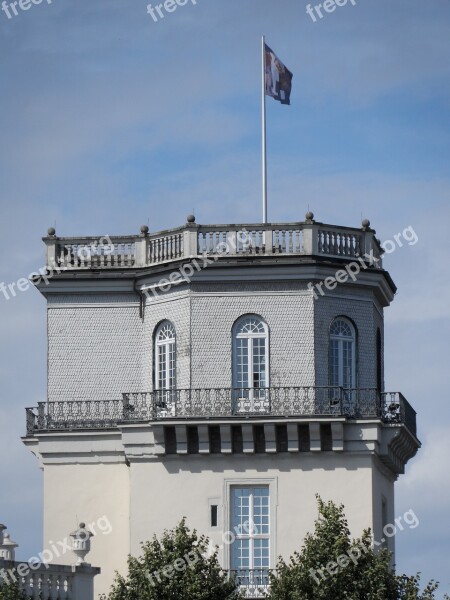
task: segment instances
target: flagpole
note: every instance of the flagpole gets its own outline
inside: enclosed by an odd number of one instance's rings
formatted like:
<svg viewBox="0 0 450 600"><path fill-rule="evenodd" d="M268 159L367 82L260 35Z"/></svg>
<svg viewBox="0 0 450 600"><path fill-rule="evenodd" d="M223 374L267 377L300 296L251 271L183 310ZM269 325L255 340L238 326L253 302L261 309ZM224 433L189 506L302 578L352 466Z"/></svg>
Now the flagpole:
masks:
<svg viewBox="0 0 450 600"><path fill-rule="evenodd" d="M265 37L263 34L262 39L262 170L263 204L263 224L267 223L267 156L266 133L266 104L265 81Z"/></svg>

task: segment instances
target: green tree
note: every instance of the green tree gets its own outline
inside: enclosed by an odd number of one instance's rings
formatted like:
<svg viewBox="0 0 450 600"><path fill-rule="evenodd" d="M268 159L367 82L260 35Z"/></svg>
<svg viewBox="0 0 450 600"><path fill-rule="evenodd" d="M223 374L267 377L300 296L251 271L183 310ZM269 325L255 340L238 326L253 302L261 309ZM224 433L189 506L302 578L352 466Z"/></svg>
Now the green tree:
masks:
<svg viewBox="0 0 450 600"><path fill-rule="evenodd" d="M165 531L160 540L155 537L150 541L142 544L142 554L140 558L128 557L128 576L125 578L117 574L108 600L232 600L241 598L234 582L230 581L219 565L216 548L212 546L205 536L198 536L196 531L190 532L184 520L172 531Z"/></svg>
<svg viewBox="0 0 450 600"><path fill-rule="evenodd" d="M420 590L420 577L396 576L391 565L392 556L385 548L376 552L372 547L372 538L370 530L365 530L360 539L352 540L342 505L338 506L332 502L325 503L318 497L319 518L316 520L314 533L306 536L301 552L295 552L288 562L279 559L276 574L271 574L270 600L431 600L435 598L436 583L430 582L422 593Z"/></svg>
<svg viewBox="0 0 450 600"><path fill-rule="evenodd" d="M24 592L20 591L17 583L6 583L0 579L0 600L27 600L27 597Z"/></svg>

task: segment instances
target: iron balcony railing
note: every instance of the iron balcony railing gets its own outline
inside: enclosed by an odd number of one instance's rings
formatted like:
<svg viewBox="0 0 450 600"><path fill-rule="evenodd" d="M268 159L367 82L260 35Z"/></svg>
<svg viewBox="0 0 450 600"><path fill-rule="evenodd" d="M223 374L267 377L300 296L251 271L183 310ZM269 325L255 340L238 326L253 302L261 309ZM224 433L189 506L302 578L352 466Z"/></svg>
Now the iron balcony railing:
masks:
<svg viewBox="0 0 450 600"><path fill-rule="evenodd" d="M262 598L267 598L270 588L270 575L272 571L268 569L240 569L229 571L230 580L231 579L235 581L243 598L254 600Z"/></svg>
<svg viewBox="0 0 450 600"><path fill-rule="evenodd" d="M98 401L82 400L51 402L40 402L37 407L26 408L27 424L27 434L56 430L99 429L111 429L123 424L170 420L262 418L342 417L352 419L379 419L386 423L403 424L416 436L416 413L403 395L397 392L380 393L372 388L345 389L341 387L311 387L277 387L253 389L228 388L167 390L141 393L125 393L121 400L102 400Z"/></svg>

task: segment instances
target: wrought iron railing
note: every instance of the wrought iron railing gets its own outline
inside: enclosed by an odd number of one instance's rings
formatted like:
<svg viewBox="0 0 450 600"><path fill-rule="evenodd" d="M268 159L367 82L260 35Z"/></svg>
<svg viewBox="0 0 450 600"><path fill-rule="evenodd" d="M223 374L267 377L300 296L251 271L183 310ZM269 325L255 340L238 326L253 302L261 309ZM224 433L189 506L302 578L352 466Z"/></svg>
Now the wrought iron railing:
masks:
<svg viewBox="0 0 450 600"><path fill-rule="evenodd" d="M270 575L271 571L268 569L241 569L237 570L231 570L229 573L231 579L235 581L243 598L254 600L267 597L270 586Z"/></svg>
<svg viewBox="0 0 450 600"><path fill-rule="evenodd" d="M286 387L251 389L230 388L196 389L182 389L141 393L124 393L122 400L104 400L98 401L80 400L38 403L38 407L25 409L28 436L37 431L89 429L110 429L122 424L170 420L261 418L343 417L351 419L379 419L388 424L403 424L416 436L416 413L401 393L380 393L373 388L346 389L339 387Z"/></svg>

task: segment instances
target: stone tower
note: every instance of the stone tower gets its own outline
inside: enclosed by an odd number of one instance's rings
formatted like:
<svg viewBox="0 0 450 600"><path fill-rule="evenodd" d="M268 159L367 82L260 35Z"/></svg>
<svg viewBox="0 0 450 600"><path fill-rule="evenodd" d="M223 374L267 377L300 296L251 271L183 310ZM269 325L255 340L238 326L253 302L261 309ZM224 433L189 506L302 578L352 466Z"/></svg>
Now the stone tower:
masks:
<svg viewBox="0 0 450 600"><path fill-rule="evenodd" d="M45 239L48 273L34 283L48 301L48 399L27 412L27 435L23 441L39 459L44 475L44 544L63 537L77 515L93 525L103 516L112 525L108 536L98 535L90 559L103 570L96 582L100 593L108 590L115 569L124 570L128 553L139 555L140 543L174 526L186 515L188 525L208 535L219 547L223 568L236 572L248 598L260 597L278 555L289 556L299 545L316 518L315 494L344 503L352 532L356 535L370 525L377 540L383 538L383 527L394 520L394 482L419 447L415 412L401 394L384 391L384 313L397 289L382 265L382 249L368 220L358 229L320 223L308 212L305 221L293 223L202 226L191 215L181 228L152 233L144 226L138 236L92 238L61 238L51 229ZM241 527L249 518L255 527ZM393 538L385 541L393 551Z"/></svg>

